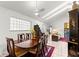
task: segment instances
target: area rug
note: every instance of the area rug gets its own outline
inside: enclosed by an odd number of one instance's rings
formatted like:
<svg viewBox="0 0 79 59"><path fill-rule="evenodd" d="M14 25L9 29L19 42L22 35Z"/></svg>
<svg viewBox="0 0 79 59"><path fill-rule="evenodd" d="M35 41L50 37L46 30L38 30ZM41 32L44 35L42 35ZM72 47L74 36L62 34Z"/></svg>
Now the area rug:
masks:
<svg viewBox="0 0 79 59"><path fill-rule="evenodd" d="M65 38L60 38L59 40L64 42L68 42L69 41Z"/></svg>
<svg viewBox="0 0 79 59"><path fill-rule="evenodd" d="M55 47L47 45L47 50L49 50L45 52L45 56L43 57L51 57L51 55L52 55L55 48Z"/></svg>

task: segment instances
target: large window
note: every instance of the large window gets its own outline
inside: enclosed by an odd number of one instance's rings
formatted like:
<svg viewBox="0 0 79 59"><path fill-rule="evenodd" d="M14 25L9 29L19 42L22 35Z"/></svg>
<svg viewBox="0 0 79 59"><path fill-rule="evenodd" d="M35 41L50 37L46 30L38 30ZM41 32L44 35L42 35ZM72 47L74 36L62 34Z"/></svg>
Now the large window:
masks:
<svg viewBox="0 0 79 59"><path fill-rule="evenodd" d="M18 19L11 17L10 20L10 30L30 30L31 28L31 22L26 21L19 19Z"/></svg>

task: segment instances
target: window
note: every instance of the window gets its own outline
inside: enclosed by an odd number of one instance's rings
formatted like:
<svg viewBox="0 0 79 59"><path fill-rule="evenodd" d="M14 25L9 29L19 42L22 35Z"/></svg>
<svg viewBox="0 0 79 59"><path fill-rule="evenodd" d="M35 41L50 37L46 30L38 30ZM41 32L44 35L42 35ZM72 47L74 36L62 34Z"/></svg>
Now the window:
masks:
<svg viewBox="0 0 79 59"><path fill-rule="evenodd" d="M31 26L31 22L26 21L19 19L18 19L11 17L10 20L10 30L30 30Z"/></svg>

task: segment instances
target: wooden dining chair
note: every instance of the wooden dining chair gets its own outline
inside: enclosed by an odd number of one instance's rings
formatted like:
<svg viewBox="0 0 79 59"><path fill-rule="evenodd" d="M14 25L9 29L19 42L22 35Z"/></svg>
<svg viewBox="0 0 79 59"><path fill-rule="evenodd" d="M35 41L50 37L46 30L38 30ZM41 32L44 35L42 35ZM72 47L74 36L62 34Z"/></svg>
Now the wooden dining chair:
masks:
<svg viewBox="0 0 79 59"><path fill-rule="evenodd" d="M31 39L32 35L32 33L29 33L29 39Z"/></svg>
<svg viewBox="0 0 79 59"><path fill-rule="evenodd" d="M10 57L19 57L25 55L23 54L27 54L27 51L25 49L19 48L14 45L14 42L12 38L6 38L7 40L7 50L9 54Z"/></svg>
<svg viewBox="0 0 79 59"><path fill-rule="evenodd" d="M48 38L47 40L47 35L43 34L41 37L42 45L42 56L45 56L45 54L48 50L47 45Z"/></svg>
<svg viewBox="0 0 79 59"><path fill-rule="evenodd" d="M23 33L21 34L16 35L18 36L18 42L22 42L25 41L25 34Z"/></svg>
<svg viewBox="0 0 79 59"><path fill-rule="evenodd" d="M43 40L44 44L43 42L44 46L44 50L47 51L48 51L47 45L48 39L47 35L44 35L44 42Z"/></svg>
<svg viewBox="0 0 79 59"><path fill-rule="evenodd" d="M14 43L13 39L11 38L7 38L7 50L9 54L9 56L15 57L16 55L15 54Z"/></svg>
<svg viewBox="0 0 79 59"><path fill-rule="evenodd" d="M43 55L43 50L44 52L43 47L43 43L40 39L40 43L39 41L38 44L35 48L29 50L29 52L33 54L34 56L38 57L42 57Z"/></svg>
<svg viewBox="0 0 79 59"><path fill-rule="evenodd" d="M45 43L46 46L48 41L48 36L46 35L44 35Z"/></svg>
<svg viewBox="0 0 79 59"><path fill-rule="evenodd" d="M43 50L44 52L42 42L40 42L37 47L37 49L36 56L39 57L43 57L43 52L44 54Z"/></svg>
<svg viewBox="0 0 79 59"><path fill-rule="evenodd" d="M47 53L47 48L46 50L47 47L46 42L45 35L44 33L41 37L42 47L42 55L44 58L46 51Z"/></svg>
<svg viewBox="0 0 79 59"><path fill-rule="evenodd" d="M26 41L27 40L31 39L31 33L26 33L25 36Z"/></svg>
<svg viewBox="0 0 79 59"><path fill-rule="evenodd" d="M29 40L30 39L29 36L30 36L29 33L24 34L26 35L26 38L24 39Z"/></svg>

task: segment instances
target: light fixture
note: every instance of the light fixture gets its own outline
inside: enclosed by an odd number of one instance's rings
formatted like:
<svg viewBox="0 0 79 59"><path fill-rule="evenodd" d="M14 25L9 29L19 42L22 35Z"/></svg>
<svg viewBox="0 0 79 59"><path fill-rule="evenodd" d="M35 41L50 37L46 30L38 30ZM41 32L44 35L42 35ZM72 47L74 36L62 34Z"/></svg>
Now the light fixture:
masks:
<svg viewBox="0 0 79 59"><path fill-rule="evenodd" d="M37 12L34 14L37 16L40 14Z"/></svg>
<svg viewBox="0 0 79 59"><path fill-rule="evenodd" d="M36 9L35 7L35 11L34 15L37 16L39 15L38 11L39 11L37 7L37 0L34 2L36 2L35 5Z"/></svg>
<svg viewBox="0 0 79 59"><path fill-rule="evenodd" d="M57 35L58 33L58 29L53 29L52 31L53 35Z"/></svg>

